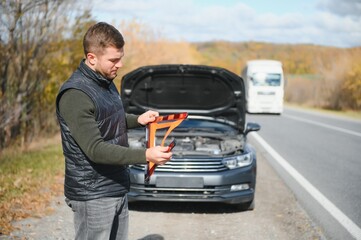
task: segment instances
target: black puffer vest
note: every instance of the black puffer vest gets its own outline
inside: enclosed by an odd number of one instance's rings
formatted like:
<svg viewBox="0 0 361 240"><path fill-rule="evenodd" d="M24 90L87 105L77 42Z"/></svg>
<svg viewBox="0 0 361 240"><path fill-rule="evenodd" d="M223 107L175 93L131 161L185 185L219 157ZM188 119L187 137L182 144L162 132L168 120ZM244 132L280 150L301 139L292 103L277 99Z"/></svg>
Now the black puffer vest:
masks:
<svg viewBox="0 0 361 240"><path fill-rule="evenodd" d="M111 197L124 195L129 189L129 174L127 166L120 166L97 164L91 161L82 151L73 138L66 123L60 114L58 106L59 100L62 94L69 89L77 89L83 91L91 98L95 105L95 118L104 141L110 143L128 147L128 143L125 114L119 94L113 82L106 79L93 71L82 61L78 68L69 79L64 83L59 92L56 101L56 107L57 115L61 130L63 150L66 166L64 192L68 199L81 201L94 199L102 197Z"/></svg>

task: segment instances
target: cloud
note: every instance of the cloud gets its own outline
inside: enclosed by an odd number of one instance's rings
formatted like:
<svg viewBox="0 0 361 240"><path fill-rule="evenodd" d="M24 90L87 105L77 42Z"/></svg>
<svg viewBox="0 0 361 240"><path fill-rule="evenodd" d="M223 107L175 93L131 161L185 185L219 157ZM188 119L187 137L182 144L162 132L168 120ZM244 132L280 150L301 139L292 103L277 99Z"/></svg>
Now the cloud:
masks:
<svg viewBox="0 0 361 240"><path fill-rule="evenodd" d="M330 12L343 17L350 16L356 17L359 18L361 17L361 1L359 0L341 0L343 1L337 0L322 0L317 5L319 9Z"/></svg>
<svg viewBox="0 0 361 240"><path fill-rule="evenodd" d="M317 8L320 10L314 20L315 25L322 30L323 36L328 37L323 41L329 41L335 46L361 46L361 0L345 0L341 1L335 0L322 0L317 4Z"/></svg>

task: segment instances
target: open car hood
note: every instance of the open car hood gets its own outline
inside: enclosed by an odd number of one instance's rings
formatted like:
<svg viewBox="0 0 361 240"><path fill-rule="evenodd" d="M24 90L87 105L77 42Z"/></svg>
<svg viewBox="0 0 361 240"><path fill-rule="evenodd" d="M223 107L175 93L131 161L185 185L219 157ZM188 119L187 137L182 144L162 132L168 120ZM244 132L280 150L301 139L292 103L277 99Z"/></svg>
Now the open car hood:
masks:
<svg viewBox="0 0 361 240"><path fill-rule="evenodd" d="M171 113L186 112L190 115L210 116L216 118L221 118L232 122L237 125L239 129L243 131L245 123L245 97L244 84L242 78L235 74L223 68L199 65L182 65L173 64L169 65L161 65L145 66L134 70L123 76L121 83L121 94L125 110L128 113L140 114L149 109L153 109L159 111L162 115Z"/></svg>

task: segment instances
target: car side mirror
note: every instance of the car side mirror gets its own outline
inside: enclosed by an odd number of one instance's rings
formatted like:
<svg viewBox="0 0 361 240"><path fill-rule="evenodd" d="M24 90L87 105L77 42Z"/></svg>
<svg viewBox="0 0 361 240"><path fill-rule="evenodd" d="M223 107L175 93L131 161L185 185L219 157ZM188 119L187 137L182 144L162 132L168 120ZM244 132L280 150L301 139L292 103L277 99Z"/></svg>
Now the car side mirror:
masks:
<svg viewBox="0 0 361 240"><path fill-rule="evenodd" d="M246 135L250 132L254 131L258 131L262 128L261 127L258 123L249 122L251 123L247 123L246 125L245 134Z"/></svg>

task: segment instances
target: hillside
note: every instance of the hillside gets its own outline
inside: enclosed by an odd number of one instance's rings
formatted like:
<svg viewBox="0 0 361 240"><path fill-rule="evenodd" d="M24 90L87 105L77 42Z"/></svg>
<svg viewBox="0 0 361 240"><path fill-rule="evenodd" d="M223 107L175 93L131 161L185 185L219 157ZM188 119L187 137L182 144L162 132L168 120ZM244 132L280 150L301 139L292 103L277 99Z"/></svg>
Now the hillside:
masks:
<svg viewBox="0 0 361 240"><path fill-rule="evenodd" d="M200 64L221 66L227 68L236 73L239 74L245 65L246 61L254 59L272 59L282 61L287 80L285 100L293 103L311 105L309 106L333 109L345 109L361 110L361 47L351 48L341 48L311 45L273 44L269 43L249 42L242 42L238 43L228 42L208 42L204 43L194 43L193 46L197 51L200 56Z"/></svg>

